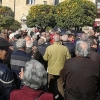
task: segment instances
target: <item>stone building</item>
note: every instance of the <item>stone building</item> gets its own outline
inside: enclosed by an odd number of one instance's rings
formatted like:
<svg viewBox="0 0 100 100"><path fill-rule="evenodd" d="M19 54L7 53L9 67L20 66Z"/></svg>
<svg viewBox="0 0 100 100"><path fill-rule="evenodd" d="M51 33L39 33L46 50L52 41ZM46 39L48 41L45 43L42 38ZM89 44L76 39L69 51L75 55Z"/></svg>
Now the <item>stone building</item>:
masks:
<svg viewBox="0 0 100 100"><path fill-rule="evenodd" d="M23 15L25 20L25 15L26 17L31 6L38 4L46 4L55 5L65 0L0 0L0 2L3 6L7 6L11 8L12 8L12 9L15 13L15 19L19 21L20 23L21 19L22 17L23 19ZM100 23L100 0L89 0L93 2L97 5L97 17L95 21L97 22L95 23Z"/></svg>
<svg viewBox="0 0 100 100"><path fill-rule="evenodd" d="M11 8L15 13L15 19L19 21L20 22L23 15L26 16L27 16L29 10L31 6L38 4L47 4L54 5L59 3L65 0L0 0L0 2L3 6L7 6Z"/></svg>

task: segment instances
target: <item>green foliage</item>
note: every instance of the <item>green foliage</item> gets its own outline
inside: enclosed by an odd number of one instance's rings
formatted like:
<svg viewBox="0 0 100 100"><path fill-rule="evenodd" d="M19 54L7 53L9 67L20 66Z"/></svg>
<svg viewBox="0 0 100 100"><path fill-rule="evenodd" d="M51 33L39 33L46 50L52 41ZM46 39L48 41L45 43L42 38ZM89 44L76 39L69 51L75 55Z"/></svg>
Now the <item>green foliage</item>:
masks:
<svg viewBox="0 0 100 100"><path fill-rule="evenodd" d="M1 6L0 4L0 29L5 28L9 28L10 24L11 26L14 21L14 13L11 9L11 8L5 6Z"/></svg>
<svg viewBox="0 0 100 100"><path fill-rule="evenodd" d="M52 28L52 27L46 27L46 30L44 30L48 32L53 29Z"/></svg>
<svg viewBox="0 0 100 100"><path fill-rule="evenodd" d="M81 27L87 25L92 26L95 18L96 16L96 7L94 3L90 1L86 0L71 0L67 1L67 0L63 2L56 6L56 12L55 17L57 25L57 26L65 28L75 27L79 27L79 26Z"/></svg>
<svg viewBox="0 0 100 100"><path fill-rule="evenodd" d="M46 29L46 27L52 27L57 26L63 28L80 27L85 26L89 25L87 26L92 26L95 18L96 16L96 6L93 2L86 0L64 0L66 1L62 2L55 6L47 5L40 5L32 6L30 9L29 13L27 17L27 23L28 27L32 27L36 25L40 25L39 26Z"/></svg>
<svg viewBox="0 0 100 100"><path fill-rule="evenodd" d="M50 27L55 27L53 26L57 23L55 23L55 19L53 14L54 10L54 6L50 5L35 5L37 6L32 6L30 9L29 13L27 17L27 23L28 27L32 27L36 25L38 25L43 28L45 28L49 26Z"/></svg>
<svg viewBox="0 0 100 100"><path fill-rule="evenodd" d="M18 28L22 28L21 27L20 21L19 23L16 19L13 24L10 26L10 30L14 30L13 31L20 29Z"/></svg>

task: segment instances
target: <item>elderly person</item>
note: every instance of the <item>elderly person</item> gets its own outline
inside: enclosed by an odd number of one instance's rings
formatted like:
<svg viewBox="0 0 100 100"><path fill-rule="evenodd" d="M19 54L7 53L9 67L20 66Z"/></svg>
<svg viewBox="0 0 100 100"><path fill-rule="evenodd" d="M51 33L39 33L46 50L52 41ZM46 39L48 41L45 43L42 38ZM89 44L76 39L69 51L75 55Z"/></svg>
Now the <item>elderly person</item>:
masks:
<svg viewBox="0 0 100 100"><path fill-rule="evenodd" d="M33 45L33 41L32 41L30 36L26 36L25 38L26 44L26 48L25 52L31 55L31 53Z"/></svg>
<svg viewBox="0 0 100 100"><path fill-rule="evenodd" d="M40 38L38 41L38 47L37 47L39 52L43 55L42 56L44 55L46 48L44 45L45 40L43 39L45 38Z"/></svg>
<svg viewBox="0 0 100 100"><path fill-rule="evenodd" d="M55 95L55 99L63 100L63 94L64 96L62 85L62 81L61 81L59 73L62 68L63 68L65 60L70 58L72 56L70 56L68 48L62 45L61 46L60 40L60 36L56 34L55 33L54 38L53 36L55 42L53 42L55 43L47 47L45 52L44 57L43 55L44 60L48 61L48 78L49 88L50 92L54 94Z"/></svg>
<svg viewBox="0 0 100 100"><path fill-rule="evenodd" d="M20 72L21 68L24 68L25 67L25 64L27 61L30 60L30 58L32 57L25 52L25 49L26 49L26 43L24 39L19 39L19 40L17 40L17 42L16 42L17 51L13 52L11 56L11 69L15 73L15 75L17 75L17 78L18 78L19 72ZM18 85L18 89L20 84ZM16 80L17 80L17 79ZM16 82L17 83L17 82Z"/></svg>
<svg viewBox="0 0 100 100"><path fill-rule="evenodd" d="M64 34L62 37L62 45L66 46L68 48L69 52L71 55L71 57L75 57L75 46L72 42L68 40L68 35Z"/></svg>
<svg viewBox="0 0 100 100"><path fill-rule="evenodd" d="M53 97L53 95L49 93L45 92L42 91L43 86L46 84L47 80L47 74L42 64L37 61L38 60L32 60L32 59L26 63L25 68L23 73L23 69L22 71L21 69L20 78L22 78L24 86L19 90L12 91L10 95L10 100L48 100L46 99L50 100L54 100Z"/></svg>
<svg viewBox="0 0 100 100"><path fill-rule="evenodd" d="M90 52L90 47L89 43L88 43L84 41L78 41L76 44L76 48L75 52L77 57L66 60L65 64L63 68L60 73L61 79L62 77L63 81L65 81L66 90L65 95L66 93L66 97L65 100L100 100L100 95L99 97L100 93L99 94L100 90L100 83L99 85L100 80L99 63L88 58L87 56ZM97 98L99 99L96 99Z"/></svg>
<svg viewBox="0 0 100 100"><path fill-rule="evenodd" d="M80 40L84 41L88 41L88 37L89 37L87 33L83 33L80 38Z"/></svg>
<svg viewBox="0 0 100 100"><path fill-rule="evenodd" d="M6 60L7 52L9 48L10 45L11 47L11 45L8 41L3 38L0 37L0 100L9 100L9 95L12 89L13 89L14 83L13 85L14 81L13 74L9 68L6 66L8 65L3 62Z"/></svg>

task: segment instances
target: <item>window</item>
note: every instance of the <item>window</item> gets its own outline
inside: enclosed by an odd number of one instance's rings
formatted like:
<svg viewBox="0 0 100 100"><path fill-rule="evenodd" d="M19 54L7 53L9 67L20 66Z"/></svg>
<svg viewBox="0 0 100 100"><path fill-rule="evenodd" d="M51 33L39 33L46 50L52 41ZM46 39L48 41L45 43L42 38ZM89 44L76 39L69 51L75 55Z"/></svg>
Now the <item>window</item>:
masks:
<svg viewBox="0 0 100 100"><path fill-rule="evenodd" d="M45 5L46 3L47 5L47 1L43 1Z"/></svg>
<svg viewBox="0 0 100 100"><path fill-rule="evenodd" d="M0 0L0 4L2 4L2 0Z"/></svg>
<svg viewBox="0 0 100 100"><path fill-rule="evenodd" d="M55 5L59 4L59 0L53 0L54 4Z"/></svg>
<svg viewBox="0 0 100 100"><path fill-rule="evenodd" d="M98 0L97 3L97 9L100 9L100 0Z"/></svg>
<svg viewBox="0 0 100 100"><path fill-rule="evenodd" d="M96 0L97 12L98 13L100 13L100 0Z"/></svg>
<svg viewBox="0 0 100 100"><path fill-rule="evenodd" d="M26 4L35 4L35 0L26 0Z"/></svg>

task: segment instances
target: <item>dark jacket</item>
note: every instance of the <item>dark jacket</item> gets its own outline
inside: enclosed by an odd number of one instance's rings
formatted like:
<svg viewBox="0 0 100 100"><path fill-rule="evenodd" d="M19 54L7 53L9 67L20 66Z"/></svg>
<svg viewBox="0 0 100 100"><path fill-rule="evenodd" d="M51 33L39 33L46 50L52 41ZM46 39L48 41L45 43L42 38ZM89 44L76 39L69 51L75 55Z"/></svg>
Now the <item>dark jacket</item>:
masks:
<svg viewBox="0 0 100 100"><path fill-rule="evenodd" d="M65 63L64 68L61 70L60 75L64 81L65 78L66 82L66 100L100 100L100 98L98 94L99 92L100 94L100 85L99 80L100 82L99 69L99 63L88 58L76 57L74 58L68 59ZM96 99L97 98L99 99Z"/></svg>
<svg viewBox="0 0 100 100"><path fill-rule="evenodd" d="M37 60L42 64L44 65L45 70L47 70L47 63L48 65L47 61L44 60L42 54L37 50L36 52L32 52L32 55L33 59Z"/></svg>
<svg viewBox="0 0 100 100"><path fill-rule="evenodd" d="M46 49L47 48L43 45L45 44L42 44L37 47L39 52L40 52L43 57Z"/></svg>
<svg viewBox="0 0 100 100"><path fill-rule="evenodd" d="M14 80L13 75L10 69L2 63L0 63L0 100L8 100L9 98L10 93L13 88L14 90Z"/></svg>
<svg viewBox="0 0 100 100"><path fill-rule="evenodd" d="M40 90L35 90L30 88L26 86L23 87L19 90L15 90L11 92L10 96L10 100L35 100L42 91ZM45 92L45 93L42 94L39 98L39 100L54 100L53 95L53 94Z"/></svg>
<svg viewBox="0 0 100 100"><path fill-rule="evenodd" d="M19 72L21 71L21 68L24 68L26 63L26 62L30 60L31 56L24 51L20 50L16 50L18 51L13 52L11 56L11 70L16 73L17 76L19 76Z"/></svg>
<svg viewBox="0 0 100 100"><path fill-rule="evenodd" d="M19 73L21 70L21 68L24 68L26 63L26 62L30 60L31 56L29 55L25 52L21 50L16 50L18 51L13 52L11 56L11 69L13 73L14 79L16 84L16 88L20 88L21 82L21 80L19 78Z"/></svg>
<svg viewBox="0 0 100 100"><path fill-rule="evenodd" d="M69 52L71 55L71 57L75 57L75 47L73 43L69 41L63 41L62 44L63 45L67 47L69 51Z"/></svg>
<svg viewBox="0 0 100 100"><path fill-rule="evenodd" d="M45 46L46 48L51 45L50 42L45 42L44 44L44 48Z"/></svg>
<svg viewBox="0 0 100 100"><path fill-rule="evenodd" d="M94 60L98 62L99 62L99 66L100 64L100 53L97 52L96 49L95 49L91 47L90 50L90 54L89 55L90 59Z"/></svg>

